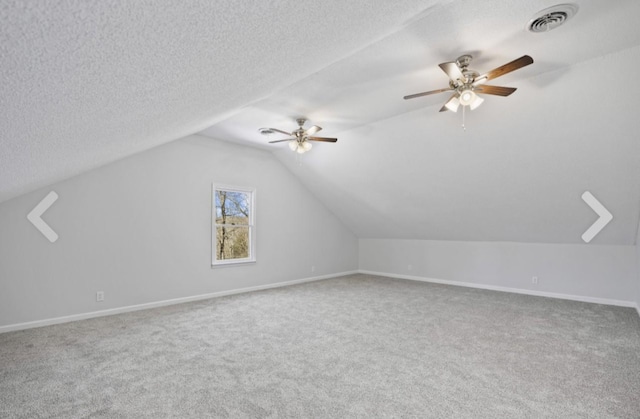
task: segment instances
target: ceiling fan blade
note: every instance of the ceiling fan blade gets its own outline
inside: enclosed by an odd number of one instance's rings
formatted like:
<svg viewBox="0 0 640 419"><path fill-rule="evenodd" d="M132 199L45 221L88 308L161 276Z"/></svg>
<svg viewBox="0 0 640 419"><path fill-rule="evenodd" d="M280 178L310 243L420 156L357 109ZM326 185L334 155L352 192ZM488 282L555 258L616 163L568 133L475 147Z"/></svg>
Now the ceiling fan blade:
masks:
<svg viewBox="0 0 640 419"><path fill-rule="evenodd" d="M494 79L531 64L534 62L531 56L525 55L517 59L499 67L488 72L476 78L474 82L474 85L482 83L489 80Z"/></svg>
<svg viewBox="0 0 640 419"><path fill-rule="evenodd" d="M316 137L315 137L309 137L306 139L313 141L325 142L329 142L333 143L337 142L337 138Z"/></svg>
<svg viewBox="0 0 640 419"><path fill-rule="evenodd" d="M461 78L463 78L463 75L458 66L456 62L445 62L447 63L443 63L439 64L439 66L448 76L451 80L455 81Z"/></svg>
<svg viewBox="0 0 640 419"><path fill-rule="evenodd" d="M310 136L318 132L323 129L321 127L317 126L313 125L315 126L313 126L307 130L306 129L306 133L309 137Z"/></svg>
<svg viewBox="0 0 640 419"><path fill-rule="evenodd" d="M270 144L283 142L287 141L291 141L293 139L283 139L279 140L269 141Z"/></svg>
<svg viewBox="0 0 640 419"><path fill-rule="evenodd" d="M444 92L454 90L451 88L445 88L441 89L430 91L404 96L405 101L406 100L415 98Z"/></svg>
<svg viewBox="0 0 640 419"><path fill-rule="evenodd" d="M276 132L289 136L293 136L293 134L289 132L286 132L282 130L274 128L267 128L270 130L274 132Z"/></svg>
<svg viewBox="0 0 640 419"><path fill-rule="evenodd" d="M486 85L483 85L475 89L475 91L480 93L493 95L504 96L508 96L517 90L517 88L506 87Z"/></svg>

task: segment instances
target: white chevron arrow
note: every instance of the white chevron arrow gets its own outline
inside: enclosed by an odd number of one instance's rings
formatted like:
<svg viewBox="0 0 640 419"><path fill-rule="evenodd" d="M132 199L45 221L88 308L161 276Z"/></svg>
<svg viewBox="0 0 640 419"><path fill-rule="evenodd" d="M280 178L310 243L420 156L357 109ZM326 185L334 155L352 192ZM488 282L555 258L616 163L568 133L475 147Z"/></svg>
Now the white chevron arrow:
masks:
<svg viewBox="0 0 640 419"><path fill-rule="evenodd" d="M27 216L27 219L53 244L59 237L57 233L41 218L42 214L49 209L52 204L59 198L55 191L52 191L35 206Z"/></svg>
<svg viewBox="0 0 640 419"><path fill-rule="evenodd" d="M612 214L588 191L583 193L582 198L599 217L583 234L582 238L584 242L588 243L610 222L613 218Z"/></svg>

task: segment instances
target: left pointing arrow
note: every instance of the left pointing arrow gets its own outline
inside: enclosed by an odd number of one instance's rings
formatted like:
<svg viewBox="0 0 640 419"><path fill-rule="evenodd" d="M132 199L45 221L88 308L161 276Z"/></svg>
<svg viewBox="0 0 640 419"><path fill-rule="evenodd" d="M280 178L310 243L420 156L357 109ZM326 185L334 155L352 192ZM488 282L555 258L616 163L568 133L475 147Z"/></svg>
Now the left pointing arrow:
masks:
<svg viewBox="0 0 640 419"><path fill-rule="evenodd" d="M41 200L31 212L27 215L27 219L52 243L56 241L59 237L57 233L41 218L42 214L49 209L52 204L59 198L55 191L51 191L45 198Z"/></svg>

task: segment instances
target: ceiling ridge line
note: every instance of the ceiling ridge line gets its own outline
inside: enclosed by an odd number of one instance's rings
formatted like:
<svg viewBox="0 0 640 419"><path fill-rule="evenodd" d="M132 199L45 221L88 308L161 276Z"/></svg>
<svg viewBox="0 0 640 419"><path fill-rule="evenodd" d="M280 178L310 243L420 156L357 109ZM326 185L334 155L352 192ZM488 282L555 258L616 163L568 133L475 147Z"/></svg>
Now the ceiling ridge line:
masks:
<svg viewBox="0 0 640 419"><path fill-rule="evenodd" d="M432 14L434 10L442 6L442 2L438 2L426 8L409 19L404 21L387 33L384 34L345 54L314 71L295 79L291 82L277 87L265 95L238 107L236 113L247 107L254 106L259 103L268 99L273 96L281 93L287 89L307 79L315 76L320 73L357 54L386 39L397 34ZM452 3L456 0L448 0L444 3Z"/></svg>

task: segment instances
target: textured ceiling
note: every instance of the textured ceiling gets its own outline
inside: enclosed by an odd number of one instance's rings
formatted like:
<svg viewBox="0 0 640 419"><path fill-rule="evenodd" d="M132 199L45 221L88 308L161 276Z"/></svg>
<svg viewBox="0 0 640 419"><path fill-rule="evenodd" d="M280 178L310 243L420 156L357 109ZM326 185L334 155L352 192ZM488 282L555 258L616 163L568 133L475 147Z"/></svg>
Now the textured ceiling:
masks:
<svg viewBox="0 0 640 419"><path fill-rule="evenodd" d="M400 28L407 21L435 2L423 0L378 1L374 8L368 0L341 1L337 0L311 1L290 0L268 1L162 1L112 0L108 1L2 0L0 6L0 202L24 193L129 155L201 130L235 109L266 97L276 90L303 78Z"/></svg>
<svg viewBox="0 0 640 419"><path fill-rule="evenodd" d="M640 142L635 134L640 85L633 80L640 62L640 31L637 27L640 1L575 1L581 9L566 25L545 34L530 34L523 29L533 14L557 2L536 0L518 3L509 0L465 1L279 1L275 2L179 1L6 1L0 2L0 201L198 131L209 137L269 149L360 237L576 243L596 217L579 196L588 189L614 214L614 220L591 243L634 244L640 210ZM448 97L445 93L404 102L403 95L447 86L447 78L436 65L467 52L474 56L471 68L484 72L528 53L536 63L491 83L519 88L508 98L488 97L482 106L467 115L467 132L460 128L462 114L436 112ZM337 144L319 144L299 159L283 145L270 145L256 130L266 125L291 131L300 115L323 127L322 135L340 137Z"/></svg>

